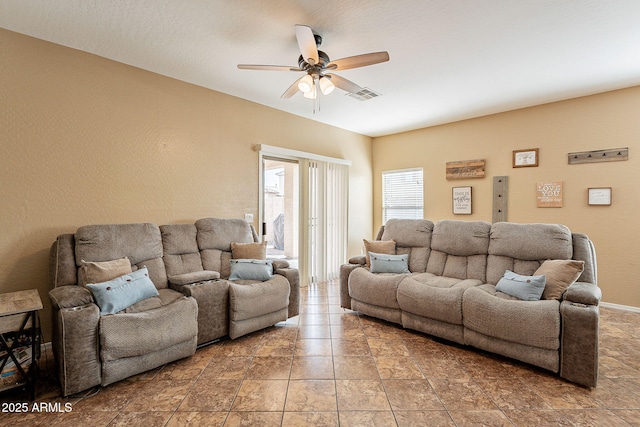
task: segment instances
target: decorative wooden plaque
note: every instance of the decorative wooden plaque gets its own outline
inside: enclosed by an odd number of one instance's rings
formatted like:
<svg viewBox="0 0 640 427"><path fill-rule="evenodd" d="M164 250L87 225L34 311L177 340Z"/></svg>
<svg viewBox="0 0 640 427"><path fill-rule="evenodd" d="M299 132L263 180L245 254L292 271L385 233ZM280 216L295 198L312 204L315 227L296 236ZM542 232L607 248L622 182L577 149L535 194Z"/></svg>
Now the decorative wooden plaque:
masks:
<svg viewBox="0 0 640 427"><path fill-rule="evenodd" d="M485 178L485 159L476 159L478 160L473 160L449 162L446 163L446 180L474 178Z"/></svg>
<svg viewBox="0 0 640 427"><path fill-rule="evenodd" d="M541 182L537 183L537 207L542 208L562 208L562 200L563 198L562 189L563 181L558 181L554 182Z"/></svg>

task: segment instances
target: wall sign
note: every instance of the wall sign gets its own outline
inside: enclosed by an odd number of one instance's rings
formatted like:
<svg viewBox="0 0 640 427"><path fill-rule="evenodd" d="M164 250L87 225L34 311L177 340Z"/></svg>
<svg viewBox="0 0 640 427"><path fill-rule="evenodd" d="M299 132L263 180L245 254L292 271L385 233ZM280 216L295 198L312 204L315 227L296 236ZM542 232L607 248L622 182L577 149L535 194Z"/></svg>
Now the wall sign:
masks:
<svg viewBox="0 0 640 427"><path fill-rule="evenodd" d="M473 178L485 178L485 159L478 159L476 160L446 162L446 180Z"/></svg>
<svg viewBox="0 0 640 427"><path fill-rule="evenodd" d="M453 187L452 194L453 214L472 214L472 187L468 186L466 187Z"/></svg>
<svg viewBox="0 0 640 427"><path fill-rule="evenodd" d="M598 188L588 188L588 204L591 205L610 206L612 203L612 187L600 187Z"/></svg>
<svg viewBox="0 0 640 427"><path fill-rule="evenodd" d="M537 183L537 207L542 208L561 208L563 199L563 181L554 181L552 182L541 182Z"/></svg>

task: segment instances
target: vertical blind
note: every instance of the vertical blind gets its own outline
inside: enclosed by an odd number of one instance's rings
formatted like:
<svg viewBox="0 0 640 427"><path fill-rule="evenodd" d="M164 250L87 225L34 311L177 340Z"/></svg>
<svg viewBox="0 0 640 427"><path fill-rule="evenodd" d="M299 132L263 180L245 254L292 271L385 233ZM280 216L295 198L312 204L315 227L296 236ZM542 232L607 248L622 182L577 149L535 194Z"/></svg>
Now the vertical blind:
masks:
<svg viewBox="0 0 640 427"><path fill-rule="evenodd" d="M308 208L306 214L307 219L306 246L308 265L304 266L304 258L301 273L305 274L308 283L316 283L339 278L339 268L346 258L347 254L348 186L348 166L335 163L305 159L304 164L306 171Z"/></svg>
<svg viewBox="0 0 640 427"><path fill-rule="evenodd" d="M383 225L389 218L416 219L421 219L424 217L423 186L423 168L416 168L414 169L407 169L382 172L382 217Z"/></svg>

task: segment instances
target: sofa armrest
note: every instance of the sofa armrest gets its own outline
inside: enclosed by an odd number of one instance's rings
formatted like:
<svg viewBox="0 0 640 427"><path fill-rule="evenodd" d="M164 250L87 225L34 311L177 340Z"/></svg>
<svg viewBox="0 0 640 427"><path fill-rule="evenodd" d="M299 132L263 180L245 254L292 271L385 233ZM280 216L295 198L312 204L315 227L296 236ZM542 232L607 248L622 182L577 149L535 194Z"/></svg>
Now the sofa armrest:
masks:
<svg viewBox="0 0 640 427"><path fill-rule="evenodd" d="M82 286L72 285L62 286L52 289L49 293L49 297L52 303L57 310L68 308L80 307L89 304L95 304L92 294L89 290Z"/></svg>
<svg viewBox="0 0 640 427"><path fill-rule="evenodd" d="M278 269L282 269L289 268L290 266L289 262L285 260L279 259L272 259L273 270L275 273Z"/></svg>
<svg viewBox="0 0 640 427"><path fill-rule="evenodd" d="M284 276L289 281L290 287L290 291L288 311L288 318L293 317L299 315L300 305L300 293L299 270L292 268L278 268L275 272L276 274Z"/></svg>
<svg viewBox="0 0 640 427"><path fill-rule="evenodd" d="M352 257L348 260L349 264L354 264L363 265L363 267L366 263L366 256L364 255L359 255Z"/></svg>
<svg viewBox="0 0 640 427"><path fill-rule="evenodd" d="M567 289L563 295L563 300L568 302L589 305L598 305L602 297L601 289L592 283L580 282L575 282Z"/></svg>
<svg viewBox="0 0 640 427"><path fill-rule="evenodd" d="M49 293L49 297L52 304L52 319L53 323L52 345L63 396L77 393L101 383L101 367L99 355L99 333L100 309L95 303L89 290L81 286L73 285L55 287Z"/></svg>
<svg viewBox="0 0 640 427"><path fill-rule="evenodd" d="M351 272L358 268L362 268L362 265L355 263L350 263L341 265L340 270L340 305L342 308L351 309L351 298L349 294L348 284L349 276Z"/></svg>

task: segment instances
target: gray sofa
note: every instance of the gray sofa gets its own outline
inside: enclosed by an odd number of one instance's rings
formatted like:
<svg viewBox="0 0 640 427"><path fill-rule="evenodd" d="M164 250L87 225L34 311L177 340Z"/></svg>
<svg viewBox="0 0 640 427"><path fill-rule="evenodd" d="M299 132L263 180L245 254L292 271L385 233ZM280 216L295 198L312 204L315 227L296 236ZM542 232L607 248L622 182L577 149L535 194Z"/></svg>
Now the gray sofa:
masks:
<svg viewBox="0 0 640 427"><path fill-rule="evenodd" d="M287 261L273 261L273 276L268 280L229 280L232 244L258 242L258 237L253 228L243 220L206 218L191 224L156 225L148 223L130 224L92 225L79 228L75 234L61 234L51 246L49 263L53 325L52 343L63 396L74 394L97 385L106 385L193 354L197 347L226 336L233 339L297 315L299 311L299 290L298 271L289 267ZM146 267L156 295L142 300L114 314L102 314L91 291L84 286L87 265L100 266L123 259L127 256L132 272Z"/></svg>
<svg viewBox="0 0 640 427"><path fill-rule="evenodd" d="M397 220L390 220L381 228L376 241L396 241L396 254L409 254L409 273L372 273L362 256L355 257L341 267L341 306L444 339L496 353L549 370L572 382L591 387L596 386L598 374L598 343L600 290L597 285L596 257L593 245L587 236L570 232L567 227L555 224L525 224L443 220L436 223L426 220ZM546 260L573 260L584 261L584 269L576 281L556 298L526 301L496 290L496 286L507 270L531 277Z"/></svg>

